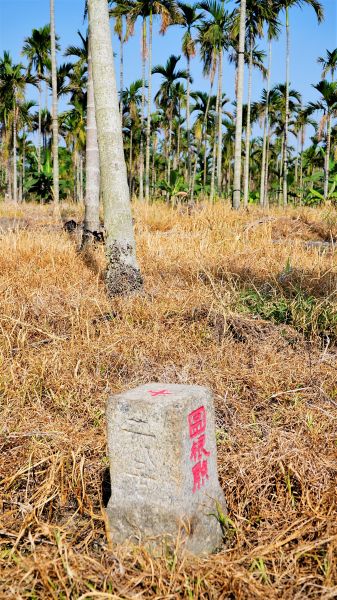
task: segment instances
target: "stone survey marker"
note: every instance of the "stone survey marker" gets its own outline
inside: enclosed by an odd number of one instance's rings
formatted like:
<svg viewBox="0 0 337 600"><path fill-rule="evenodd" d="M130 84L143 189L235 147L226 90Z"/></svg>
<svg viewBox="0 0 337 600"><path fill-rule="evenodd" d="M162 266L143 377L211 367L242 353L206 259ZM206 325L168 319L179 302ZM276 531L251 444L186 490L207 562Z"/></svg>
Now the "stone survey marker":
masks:
<svg viewBox="0 0 337 600"><path fill-rule="evenodd" d="M219 511L225 512L225 500L218 481L216 455L214 412L211 392L206 388L198 386L162 384L153 383L111 397L108 402L107 413L108 441L111 478L111 495L107 509L113 542L120 543L128 539L155 546L164 538L166 544L175 543L178 535L188 551L196 553L212 552L221 546L222 536L221 527L217 518Z"/></svg>

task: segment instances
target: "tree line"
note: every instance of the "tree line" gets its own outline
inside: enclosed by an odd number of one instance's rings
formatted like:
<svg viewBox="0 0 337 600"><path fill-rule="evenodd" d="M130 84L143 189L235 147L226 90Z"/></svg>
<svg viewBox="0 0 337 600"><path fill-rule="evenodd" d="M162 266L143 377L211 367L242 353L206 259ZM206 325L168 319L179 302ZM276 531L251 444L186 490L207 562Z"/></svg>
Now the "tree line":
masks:
<svg viewBox="0 0 337 600"><path fill-rule="evenodd" d="M230 10L223 0L209 0L190 4L173 0L118 0L109 2L110 16L114 23L114 32L119 44L119 101L129 185L132 195L147 202L156 197L193 200L199 196L211 198L233 197L236 205L258 202L264 207L276 202L286 205L289 201L314 204L335 197L335 166L337 94L334 78L337 62L337 49L328 50L318 60L322 65L322 81L313 84L320 96L319 101L303 105L301 94L290 86L289 60L292 6L306 4L312 7L319 22L323 19L323 7L317 0L246 0L241 29L242 52L240 46L240 7ZM28 65L14 64L8 51L0 58L1 185L2 191L15 201L35 196L43 200L51 199L52 190L51 142L53 121L48 108L48 97L51 86L51 48L50 25L32 31L23 43L22 54ZM59 147L61 197L72 197L79 202L84 199L87 133L88 107L88 90L90 86L88 35L79 34L79 44L67 48L64 61L56 70L57 97L67 96L70 108L58 115L59 135L63 142ZM124 85L124 48L134 31L138 19L141 23L142 49L142 71L140 78L128 86ZM157 21L161 35L174 26L181 39L181 55L170 55L165 64L153 65L152 50ZM285 80L271 88L272 44L280 35L282 12L285 16L287 46L285 60ZM236 97L232 103L222 89L226 88L223 75L225 59L236 66ZM193 88L193 62L197 56L202 63L204 75L209 79L209 92ZM265 82L258 101L252 102L252 74L255 68L262 72ZM38 92L38 111L34 102L24 99L27 84L36 85ZM253 123L260 123L261 137L251 137ZM268 56L257 45L264 36L268 41ZM307 148L306 133L309 125L314 126L314 134ZM33 143L31 134L37 130L37 144ZM243 69L247 65L247 80L244 86ZM244 88L247 88L247 103L243 104Z"/></svg>

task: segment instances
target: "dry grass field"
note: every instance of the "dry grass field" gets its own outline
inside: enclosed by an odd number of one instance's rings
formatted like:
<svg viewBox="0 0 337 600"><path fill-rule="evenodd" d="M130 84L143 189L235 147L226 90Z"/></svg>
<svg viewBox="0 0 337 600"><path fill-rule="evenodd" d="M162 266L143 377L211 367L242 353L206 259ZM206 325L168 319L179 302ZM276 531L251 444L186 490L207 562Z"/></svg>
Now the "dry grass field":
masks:
<svg viewBox="0 0 337 600"><path fill-rule="evenodd" d="M332 209L290 209L262 215L257 209L236 214L223 205L197 207L192 213L163 206L134 207L138 254L146 284L142 295L107 300L104 287L104 258L101 246L83 256L77 252L76 238L64 233L48 207L27 206L16 210L1 204L0 213L0 599L196 599L267 600L337 599L337 261L333 245L307 245L308 241L328 242L337 237L337 213ZM108 394L151 381L210 385L216 398L219 473L229 509L223 551L208 558L192 558L178 552L155 559L139 546L116 547L107 536L104 512L107 460L104 411ZM78 208L63 207L62 218L81 218Z"/></svg>

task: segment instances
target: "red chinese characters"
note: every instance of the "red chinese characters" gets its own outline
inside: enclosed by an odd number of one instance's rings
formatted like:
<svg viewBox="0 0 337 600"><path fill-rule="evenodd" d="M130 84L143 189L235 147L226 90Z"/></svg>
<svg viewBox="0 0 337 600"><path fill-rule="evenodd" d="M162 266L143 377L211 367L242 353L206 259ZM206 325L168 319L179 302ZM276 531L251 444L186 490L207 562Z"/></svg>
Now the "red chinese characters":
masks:
<svg viewBox="0 0 337 600"><path fill-rule="evenodd" d="M188 414L189 433L190 439L193 440L189 459L195 463L192 468L193 480L193 493L200 489L200 487L205 485L205 483L208 478L208 463L207 459L210 455L205 446L206 444L206 412L204 406L202 406Z"/></svg>
<svg viewBox="0 0 337 600"><path fill-rule="evenodd" d="M167 390L160 390L156 391L152 390L148 390L148 394L149 392L153 398L154 397L162 395L168 395L172 393Z"/></svg>

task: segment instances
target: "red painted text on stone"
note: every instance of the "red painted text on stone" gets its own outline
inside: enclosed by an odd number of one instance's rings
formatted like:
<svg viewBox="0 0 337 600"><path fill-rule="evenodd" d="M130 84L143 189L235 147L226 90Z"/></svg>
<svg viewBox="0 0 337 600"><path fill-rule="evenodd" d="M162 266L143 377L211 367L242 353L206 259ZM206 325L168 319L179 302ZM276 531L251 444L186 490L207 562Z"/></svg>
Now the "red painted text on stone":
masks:
<svg viewBox="0 0 337 600"><path fill-rule="evenodd" d="M188 416L189 430L190 437L191 439L205 432L206 426L206 412L204 406L202 406L191 412Z"/></svg>
<svg viewBox="0 0 337 600"><path fill-rule="evenodd" d="M197 440L193 442L193 444L191 450L190 459L194 461L195 462L202 459L204 454L205 457L210 456L210 452L205 449L206 440L206 436L204 434L200 436L199 436Z"/></svg>
<svg viewBox="0 0 337 600"><path fill-rule="evenodd" d="M193 493L194 493L201 488L200 487L204 485L206 480L209 478L208 473L208 465L207 460L202 460L195 464L192 469L193 477Z"/></svg>

